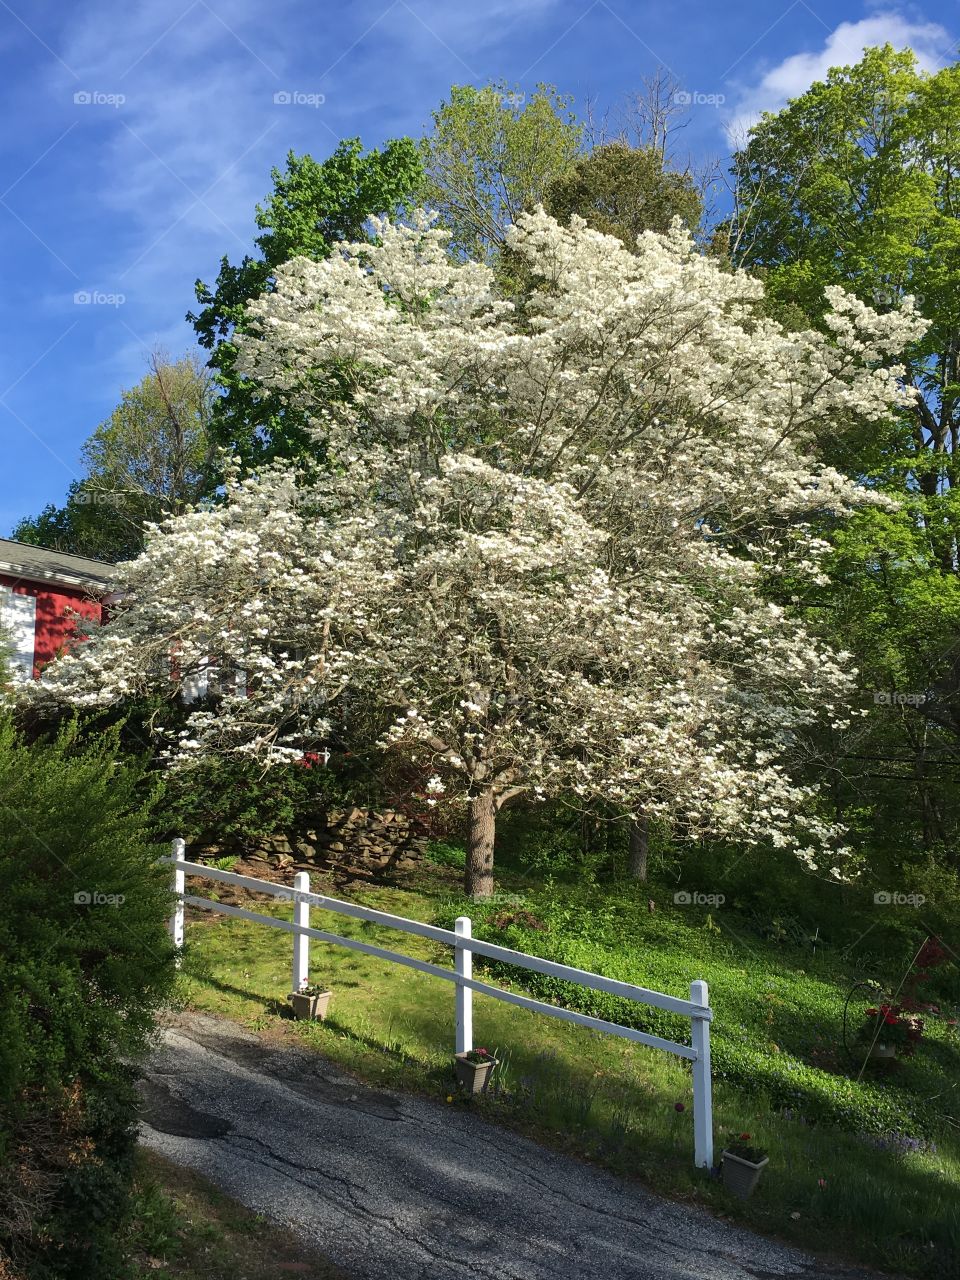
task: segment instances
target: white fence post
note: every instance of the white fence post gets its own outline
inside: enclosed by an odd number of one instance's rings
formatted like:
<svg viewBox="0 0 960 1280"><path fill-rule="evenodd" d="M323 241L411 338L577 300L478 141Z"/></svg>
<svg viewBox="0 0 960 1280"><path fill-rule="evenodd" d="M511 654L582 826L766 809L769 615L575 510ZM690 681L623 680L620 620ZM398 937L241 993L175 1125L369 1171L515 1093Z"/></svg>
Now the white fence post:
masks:
<svg viewBox="0 0 960 1280"><path fill-rule="evenodd" d="M292 990L295 994L309 982L309 950L310 940L308 935L297 932L293 936ZM299 896L294 898L294 924L307 928L310 924L310 903ZM294 877L294 889L298 895L310 894L310 880L308 872L297 872Z"/></svg>
<svg viewBox="0 0 960 1280"><path fill-rule="evenodd" d="M710 1051L710 1025L708 1019L694 1015L691 1021L691 1042L696 1054L693 1064L693 1094L695 1165L709 1169L713 1168L713 1132ZM707 982L695 979L690 986L690 1001L707 1008L709 1000Z"/></svg>
<svg viewBox="0 0 960 1280"><path fill-rule="evenodd" d="M176 966L180 967L180 955L184 942L184 910L183 895L185 891L185 873L179 863L185 862L185 841L181 838L177 838L172 841L173 875L172 885L175 901L169 924L169 929L174 946L177 950Z"/></svg>
<svg viewBox="0 0 960 1280"><path fill-rule="evenodd" d="M473 1050L473 990L460 982L456 983L456 1053L465 1053ZM455 945L455 972L461 978L472 978L472 951L460 945ZM472 936L471 918L462 915L455 920L455 933L460 937L468 939Z"/></svg>

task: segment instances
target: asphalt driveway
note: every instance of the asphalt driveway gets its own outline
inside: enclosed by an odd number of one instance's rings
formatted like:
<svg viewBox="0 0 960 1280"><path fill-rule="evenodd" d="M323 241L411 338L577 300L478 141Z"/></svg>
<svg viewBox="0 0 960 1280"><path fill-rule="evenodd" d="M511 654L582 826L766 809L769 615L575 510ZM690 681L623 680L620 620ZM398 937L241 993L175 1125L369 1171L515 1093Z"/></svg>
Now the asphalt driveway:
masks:
<svg viewBox="0 0 960 1280"><path fill-rule="evenodd" d="M834 1266L711 1217L701 1210L661 1199L646 1190L490 1124L467 1110L360 1085L311 1051L274 1045L228 1022L193 1013L177 1015L165 1027L143 1084L142 1141L151 1149L206 1176L230 1196L292 1232L358 1280L455 1280L465 1276L499 1280L863 1280L874 1273Z"/></svg>

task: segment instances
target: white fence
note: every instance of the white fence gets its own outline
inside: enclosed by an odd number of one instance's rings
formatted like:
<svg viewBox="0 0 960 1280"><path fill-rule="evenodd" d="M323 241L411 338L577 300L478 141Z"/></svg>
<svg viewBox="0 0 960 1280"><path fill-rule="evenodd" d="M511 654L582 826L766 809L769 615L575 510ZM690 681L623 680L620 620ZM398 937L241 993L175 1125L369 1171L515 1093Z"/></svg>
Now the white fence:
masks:
<svg viewBox="0 0 960 1280"><path fill-rule="evenodd" d="M472 938L470 917L458 917L453 931L310 892L308 873L296 873L292 888L185 860L185 842L173 840L173 890L177 899L169 927L175 944L180 949L184 941L184 910L186 905L252 921L293 934L291 990L296 991L308 980L310 938L337 945L407 967L456 984L455 1050L459 1054L473 1048L473 992L674 1054L692 1062L694 1153L696 1167L713 1167L713 1141L709 1027L712 1018L706 981L692 981L689 1001L533 956ZM476 954L687 1017L691 1020L691 1045L681 1044L648 1033L528 997L473 978L472 957ZM310 926L311 907L431 939L454 948L454 965L451 969ZM185 893L186 876L198 876L292 901L294 919L289 921Z"/></svg>

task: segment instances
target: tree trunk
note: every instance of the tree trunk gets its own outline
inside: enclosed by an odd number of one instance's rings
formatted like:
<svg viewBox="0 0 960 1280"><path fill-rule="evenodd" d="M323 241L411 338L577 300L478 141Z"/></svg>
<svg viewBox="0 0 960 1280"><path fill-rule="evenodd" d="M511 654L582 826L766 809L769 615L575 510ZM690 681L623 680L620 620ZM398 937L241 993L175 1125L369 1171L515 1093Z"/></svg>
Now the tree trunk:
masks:
<svg viewBox="0 0 960 1280"><path fill-rule="evenodd" d="M465 874L465 892L474 899L484 899L492 896L494 889L493 871L496 818L497 806L493 791L488 790L473 798L470 805L468 840Z"/></svg>
<svg viewBox="0 0 960 1280"><path fill-rule="evenodd" d="M630 874L633 879L644 883L647 879L648 841L648 823L646 817L630 821L629 831Z"/></svg>

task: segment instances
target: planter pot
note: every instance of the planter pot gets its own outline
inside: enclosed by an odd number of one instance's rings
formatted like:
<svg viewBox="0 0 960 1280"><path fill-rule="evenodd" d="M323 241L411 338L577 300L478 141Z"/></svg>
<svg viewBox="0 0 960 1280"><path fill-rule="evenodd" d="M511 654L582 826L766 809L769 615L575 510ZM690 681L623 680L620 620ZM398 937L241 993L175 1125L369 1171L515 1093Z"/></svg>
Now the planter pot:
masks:
<svg viewBox="0 0 960 1280"><path fill-rule="evenodd" d="M316 995L309 995L301 993L290 993L288 997L295 1017L299 1020L324 1020L332 993L327 991Z"/></svg>
<svg viewBox="0 0 960 1280"><path fill-rule="evenodd" d="M896 1046L880 1043L875 1043L870 1050L870 1056L873 1059L888 1060L896 1058Z"/></svg>
<svg viewBox="0 0 960 1280"><path fill-rule="evenodd" d="M490 1059L484 1062L476 1063L468 1061L464 1054L456 1054L455 1059L455 1067L458 1084L467 1094L474 1095L483 1093L486 1089L493 1070L497 1064L497 1059Z"/></svg>
<svg viewBox="0 0 960 1280"><path fill-rule="evenodd" d="M759 1163L754 1163L727 1151L722 1152L722 1167L724 1186L735 1195L742 1199L748 1198L754 1191L764 1168L769 1161L769 1157L764 1157Z"/></svg>

